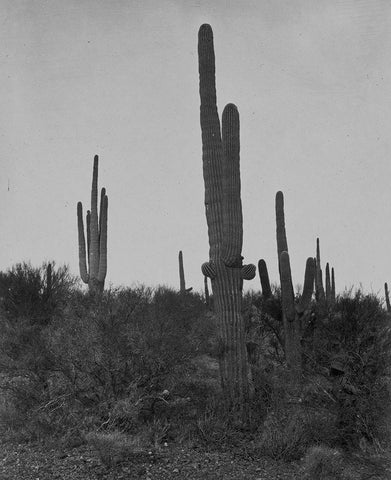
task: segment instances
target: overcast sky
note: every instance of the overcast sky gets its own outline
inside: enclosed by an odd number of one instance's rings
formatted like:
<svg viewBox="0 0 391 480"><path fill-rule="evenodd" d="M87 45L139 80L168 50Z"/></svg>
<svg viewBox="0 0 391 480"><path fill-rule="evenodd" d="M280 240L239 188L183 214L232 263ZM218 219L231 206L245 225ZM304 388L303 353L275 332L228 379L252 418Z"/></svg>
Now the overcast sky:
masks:
<svg viewBox="0 0 391 480"><path fill-rule="evenodd" d="M225 0L168 1L164 0L1 0L0 163L0 270L26 259L39 266L46 259L69 264L72 272L78 274L76 205L79 200L89 209L93 156L100 155L99 185L106 187L109 198L108 255L107 285L162 284L178 287L178 250L183 250L187 285L199 291L204 283L199 266L208 259L208 243L204 204L199 113L197 35L200 24L211 23L215 40L218 111L231 101L238 106L241 120L241 165L245 263L257 263L260 258L266 259L272 281L278 281L274 205L276 191L284 191L286 224L294 284L302 284L306 257L315 255L316 237L320 237L323 269L327 261L335 267L337 290L362 285L366 291L383 294L383 283L391 280L391 3L387 0L252 0L232 2ZM246 286L259 289L258 276Z"/></svg>

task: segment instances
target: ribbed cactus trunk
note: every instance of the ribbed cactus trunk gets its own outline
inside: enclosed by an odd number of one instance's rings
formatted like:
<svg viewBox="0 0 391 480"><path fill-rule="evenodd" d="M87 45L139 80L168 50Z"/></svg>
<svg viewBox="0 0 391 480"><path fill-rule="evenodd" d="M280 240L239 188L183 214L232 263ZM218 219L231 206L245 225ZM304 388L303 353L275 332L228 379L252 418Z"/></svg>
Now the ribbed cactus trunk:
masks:
<svg viewBox="0 0 391 480"><path fill-rule="evenodd" d="M276 197L276 224L277 250L279 262L279 267L281 290L284 334L284 339L286 362L292 373L294 391L300 381L302 371L301 324L301 318L309 306L313 292L315 269L315 263L313 258L308 258L306 264L303 291L300 301L296 304L293 286L288 248L285 225L284 204L283 192L277 192Z"/></svg>
<svg viewBox="0 0 391 480"><path fill-rule="evenodd" d="M214 310L218 325L219 341L219 360L222 386L227 402L231 406L242 406L248 397L247 355L245 341L244 321L242 315L242 293L243 279L255 277L255 266L243 266L241 253L243 232L240 191L239 140L239 116L237 108L232 104L226 106L223 113L221 131L216 102L215 71L215 63L212 28L208 25L202 25L199 31L198 51L199 55L200 91L201 104L200 113L203 153L203 173L205 189L205 207L210 248L209 253L209 261L202 266L203 274L211 279L214 302Z"/></svg>
<svg viewBox="0 0 391 480"><path fill-rule="evenodd" d="M107 230L108 208L108 198L103 187L101 191L99 215L97 206L98 200L98 155L94 157L92 186L91 191L91 210L87 211L86 220L87 244L87 253L86 250L86 243L84 231L82 203L78 202L77 207L78 229L79 257L79 264L80 276L84 283L88 284L89 291L94 294L103 292L105 279L107 270Z"/></svg>

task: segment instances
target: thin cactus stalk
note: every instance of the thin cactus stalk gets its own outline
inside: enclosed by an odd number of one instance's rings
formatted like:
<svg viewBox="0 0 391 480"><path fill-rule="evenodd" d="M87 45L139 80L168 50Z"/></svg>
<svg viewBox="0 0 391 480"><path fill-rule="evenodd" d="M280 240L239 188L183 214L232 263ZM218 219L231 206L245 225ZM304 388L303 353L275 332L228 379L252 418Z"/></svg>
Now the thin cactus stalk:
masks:
<svg viewBox="0 0 391 480"><path fill-rule="evenodd" d="M262 294L264 299L267 299L272 297L272 293L269 278L267 267L266 263L264 259L260 259L258 263L258 269L260 280L262 290Z"/></svg>
<svg viewBox="0 0 391 480"><path fill-rule="evenodd" d="M335 274L334 269L332 266L331 273L331 294L332 302L334 303L336 299L336 295L335 278Z"/></svg>
<svg viewBox="0 0 391 480"><path fill-rule="evenodd" d="M179 265L179 269L180 289L180 293L184 293L186 292L185 279L183 263L183 256L182 251L179 251L179 257L178 255Z"/></svg>
<svg viewBox="0 0 391 480"><path fill-rule="evenodd" d="M50 297L52 292L52 267L51 263L48 263L46 269L46 290L45 294L47 301Z"/></svg>
<svg viewBox="0 0 391 480"><path fill-rule="evenodd" d="M391 307L389 295L389 291L387 281L384 285L385 294L386 306L387 312L391 313Z"/></svg>
<svg viewBox="0 0 391 480"><path fill-rule="evenodd" d="M178 259L179 261L179 269L180 289L180 293L182 294L190 292L192 289L192 287L186 289L185 278L183 260L183 255L182 251L179 251Z"/></svg>
<svg viewBox="0 0 391 480"><path fill-rule="evenodd" d="M325 293L326 301L329 305L330 304L332 300L331 297L331 285L330 270L329 263L326 263L325 280Z"/></svg>
<svg viewBox="0 0 391 480"><path fill-rule="evenodd" d="M103 292L105 279L107 271L107 229L108 207L108 199L105 188L101 189L99 216L97 207L98 193L98 155L94 157L92 186L91 191L91 210L87 211L86 220L87 244L87 251L86 248L86 240L84 230L82 202L78 202L77 207L78 231L79 257L79 268L82 281L87 284L91 293L99 293Z"/></svg>
<svg viewBox="0 0 391 480"><path fill-rule="evenodd" d="M285 228L284 207L284 201L282 192L276 193L276 203L277 245L279 257L279 266L281 290L284 334L285 353L287 364L291 370L293 383L296 389L300 380L302 371L301 325L301 319L303 315L308 308L312 297L314 287L315 263L313 258L307 258L306 265L303 290L300 301L296 304L292 279L289 254L287 250L280 251L281 248L288 248Z"/></svg>
<svg viewBox="0 0 391 480"><path fill-rule="evenodd" d="M316 300L320 302L324 302L325 300L325 293L323 283L323 275L321 267L320 256L320 243L319 238L317 238L316 255L316 263L315 286L315 292Z"/></svg>
<svg viewBox="0 0 391 480"><path fill-rule="evenodd" d="M209 246L209 261L202 265L202 273L211 279L215 314L218 326L220 348L219 353L219 361L222 386L227 402L231 406L243 406L249 394L247 368L247 358L244 323L242 315L242 294L243 280L255 277L255 266L243 265L241 255L243 236L242 209L240 196L239 115L236 106L232 104L227 105L223 111L221 128L216 102L215 71L215 60L212 28L208 25L201 25L199 32L198 43L201 105L200 113L203 153L203 173L205 189L205 209L208 228Z"/></svg>

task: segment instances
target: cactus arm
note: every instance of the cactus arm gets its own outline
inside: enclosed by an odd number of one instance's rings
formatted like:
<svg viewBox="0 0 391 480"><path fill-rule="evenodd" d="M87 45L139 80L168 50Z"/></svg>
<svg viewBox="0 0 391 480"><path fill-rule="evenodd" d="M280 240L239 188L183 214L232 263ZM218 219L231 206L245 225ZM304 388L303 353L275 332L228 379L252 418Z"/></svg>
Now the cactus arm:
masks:
<svg viewBox="0 0 391 480"><path fill-rule="evenodd" d="M297 313L302 314L307 309L310 303L312 296L314 288L315 269L315 265L313 257L309 257L306 262L305 274L304 281L302 296L297 308Z"/></svg>
<svg viewBox="0 0 391 480"><path fill-rule="evenodd" d="M107 271L107 233L108 211L108 197L104 193L101 203L101 213L100 220L101 226L99 238L99 266L97 278L103 288L103 286Z"/></svg>
<svg viewBox="0 0 391 480"><path fill-rule="evenodd" d="M278 258L280 259L281 255L284 251L288 252L288 246L287 241L285 224L284 205L284 197L282 192L278 191L276 195L275 201L276 219L276 228L277 244L277 248Z"/></svg>
<svg viewBox="0 0 391 480"><path fill-rule="evenodd" d="M200 27L198 39L199 73L200 85L199 89L201 102L200 109L200 114L202 141L203 172L205 188L205 207L210 247L210 258L216 261L220 252L223 233L222 208L223 201L221 180L222 172L222 159L223 153L222 149L220 124L217 107L215 77L215 58L213 42L213 33L210 25L205 24Z"/></svg>
<svg viewBox="0 0 391 480"><path fill-rule="evenodd" d="M241 266L242 262L243 224L242 209L240 193L241 193L240 178L240 161L239 114L236 106L232 104L228 104L224 109L222 117L223 170L224 173L222 185L223 189L223 237L222 260L228 267Z"/></svg>
<svg viewBox="0 0 391 480"><path fill-rule="evenodd" d="M104 204L106 192L106 189L104 188L101 189L100 204L98 222L98 230L99 246L99 250L100 248L100 241L102 226L102 219ZM99 257L100 259L100 249L98 252Z"/></svg>
<svg viewBox="0 0 391 480"><path fill-rule="evenodd" d="M80 274L81 278L84 283L88 283L89 277L87 269L86 254L86 247L84 230L83 219L82 203L78 201L77 208L78 232L79 259L79 266Z"/></svg>
<svg viewBox="0 0 391 480"><path fill-rule="evenodd" d="M284 314L288 322L294 322L295 318L294 292L292 282L289 254L287 251L282 251L280 258L280 266L281 286L282 306Z"/></svg>
<svg viewBox="0 0 391 480"><path fill-rule="evenodd" d="M261 285L262 290L262 294L265 299L270 298L272 295L267 267L265 260L261 259L258 263L258 269Z"/></svg>
<svg viewBox="0 0 391 480"><path fill-rule="evenodd" d="M96 279L98 275L99 267L99 228L98 221L97 200L98 164L98 157L97 154L94 158L93 175L91 193L91 210L90 233L90 279Z"/></svg>
<svg viewBox="0 0 391 480"><path fill-rule="evenodd" d="M91 237L91 213L89 209L86 214L86 222L87 242L87 250L88 268L88 272L90 272L90 257Z"/></svg>

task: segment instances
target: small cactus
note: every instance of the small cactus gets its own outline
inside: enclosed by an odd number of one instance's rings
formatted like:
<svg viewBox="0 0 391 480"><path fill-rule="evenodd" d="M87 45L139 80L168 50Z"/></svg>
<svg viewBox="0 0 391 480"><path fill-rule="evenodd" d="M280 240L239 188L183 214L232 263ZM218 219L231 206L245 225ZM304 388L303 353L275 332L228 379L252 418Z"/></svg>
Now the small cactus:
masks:
<svg viewBox="0 0 391 480"><path fill-rule="evenodd" d="M260 279L262 290L262 294L265 300L266 299L271 298L272 294L266 262L264 259L260 259L258 263L258 271Z"/></svg>
<svg viewBox="0 0 391 480"><path fill-rule="evenodd" d="M107 270L107 229L108 207L108 198L104 187L101 191L99 217L97 208L98 174L98 155L94 157L92 186L91 193L91 210L87 211L86 220L87 246L87 254L86 251L86 244L84 231L82 203L78 202L77 206L79 257L79 268L82 281L87 284L91 293L99 293L103 292L105 279Z"/></svg>
<svg viewBox="0 0 391 480"><path fill-rule="evenodd" d="M389 291L387 281L384 285L385 295L386 306L387 312L391 313L391 307L389 295Z"/></svg>
<svg viewBox="0 0 391 480"><path fill-rule="evenodd" d="M52 267L51 263L49 263L47 264L46 273L46 290L45 294L47 301L50 297L52 292Z"/></svg>
<svg viewBox="0 0 391 480"><path fill-rule="evenodd" d="M191 291L192 289L192 287L186 289L185 279L183 261L183 255L182 251L179 251L178 259L179 261L179 268L180 288L180 293L183 294Z"/></svg>

